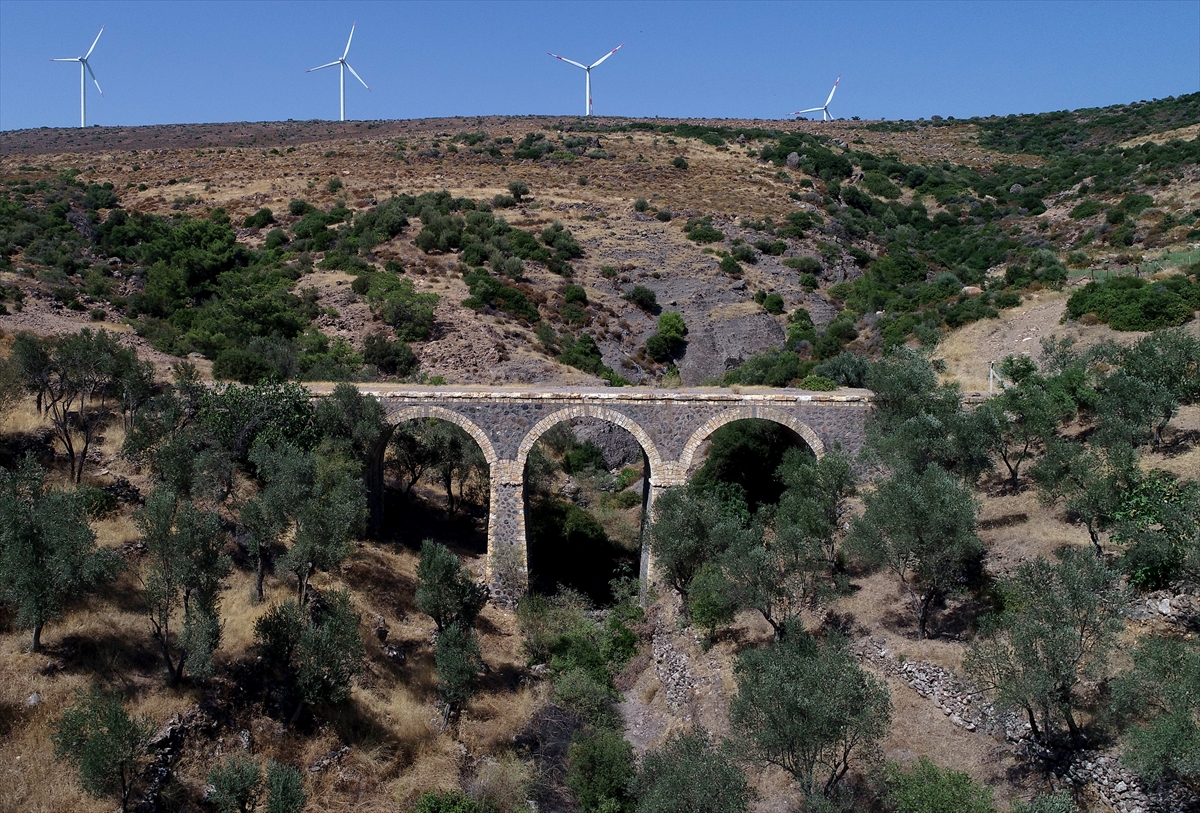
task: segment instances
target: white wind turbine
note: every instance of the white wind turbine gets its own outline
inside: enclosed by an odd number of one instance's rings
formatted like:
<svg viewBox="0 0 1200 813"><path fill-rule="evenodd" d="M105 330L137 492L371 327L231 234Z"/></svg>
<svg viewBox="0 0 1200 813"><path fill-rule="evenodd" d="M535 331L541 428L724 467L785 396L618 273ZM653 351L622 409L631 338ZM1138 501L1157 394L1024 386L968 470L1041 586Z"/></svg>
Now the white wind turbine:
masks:
<svg viewBox="0 0 1200 813"><path fill-rule="evenodd" d="M841 78L840 73L826 102L822 107L812 108L795 112L791 115L798 115L806 113L820 111L823 115L823 121L829 121L833 118L829 113L828 108L833 98Z"/></svg>
<svg viewBox="0 0 1200 813"><path fill-rule="evenodd" d="M622 43L603 56L598 60L590 65L585 65L550 52L546 52L555 58L585 70L586 75L585 86L585 116L592 116L592 100L590 88L590 71L599 65L619 50L626 43Z"/></svg>
<svg viewBox="0 0 1200 813"><path fill-rule="evenodd" d="M51 59L51 61L68 62L78 62L80 66L81 77L80 81L81 127L86 127L86 74L90 74L102 98L104 94L88 61L104 29L103 24L100 31L85 55L77 58L63 58Z"/></svg>
<svg viewBox="0 0 1200 813"><path fill-rule="evenodd" d="M337 65L340 66L340 120L345 122L345 72L348 68L352 75L370 92L370 88L347 62L346 58L348 54L356 25L356 20L352 26L345 50L341 58L335 61L310 69L305 72L312 72Z"/></svg>

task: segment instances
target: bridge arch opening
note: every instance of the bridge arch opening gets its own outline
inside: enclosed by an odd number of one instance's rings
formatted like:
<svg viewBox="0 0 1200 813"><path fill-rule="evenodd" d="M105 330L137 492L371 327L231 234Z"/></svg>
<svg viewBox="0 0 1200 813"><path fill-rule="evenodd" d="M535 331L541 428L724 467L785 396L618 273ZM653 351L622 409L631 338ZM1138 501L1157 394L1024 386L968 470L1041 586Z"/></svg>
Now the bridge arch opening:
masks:
<svg viewBox="0 0 1200 813"><path fill-rule="evenodd" d="M659 460L657 448L646 432L626 416L607 410L589 410L589 414L579 416L574 409L564 409L536 423L520 444L517 459L522 468L527 516L527 559L530 591L550 595L565 587L583 593L599 606L612 603L610 582L621 575L637 578L640 568L643 527L653 461Z"/></svg>
<svg viewBox="0 0 1200 813"><path fill-rule="evenodd" d="M424 538L433 538L468 556L483 555L487 550L489 507L492 501L492 472L498 459L490 439L477 425L459 413L432 404L400 410L388 416L393 428L384 455L384 468L387 476L389 510L385 513L388 535L410 547L419 547Z"/></svg>
<svg viewBox="0 0 1200 813"><path fill-rule="evenodd" d="M684 448L680 463L689 480L695 483L712 486L724 483L740 488L748 509L754 511L764 505L777 503L785 487L775 474L792 450L818 458L824 455L824 444L810 427L782 412L752 407L738 407L717 415L693 432Z"/></svg>

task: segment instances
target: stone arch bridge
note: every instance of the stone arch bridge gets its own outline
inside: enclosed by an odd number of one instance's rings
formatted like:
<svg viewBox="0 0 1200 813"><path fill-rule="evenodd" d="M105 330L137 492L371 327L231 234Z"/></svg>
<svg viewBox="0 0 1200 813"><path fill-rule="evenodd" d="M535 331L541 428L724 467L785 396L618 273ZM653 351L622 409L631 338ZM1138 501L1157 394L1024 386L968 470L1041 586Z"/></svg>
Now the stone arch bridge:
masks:
<svg viewBox="0 0 1200 813"><path fill-rule="evenodd" d="M819 456L838 445L850 455L857 455L865 440L864 421L870 406L870 391L856 389L817 393L788 389L753 388L739 391L711 388L660 390L641 388L560 388L408 387L366 392L380 400L392 426L416 419L437 418L459 425L478 443L490 468L490 506L487 532L489 581L502 592L520 592L527 587L525 469L526 459L537 440L557 423L582 417L608 421L629 431L642 447L647 475L644 479L643 517L651 516L655 497L668 487L684 484L698 452L712 433L727 422L752 418L773 421L790 429ZM645 584L651 563L643 543L641 575Z"/></svg>

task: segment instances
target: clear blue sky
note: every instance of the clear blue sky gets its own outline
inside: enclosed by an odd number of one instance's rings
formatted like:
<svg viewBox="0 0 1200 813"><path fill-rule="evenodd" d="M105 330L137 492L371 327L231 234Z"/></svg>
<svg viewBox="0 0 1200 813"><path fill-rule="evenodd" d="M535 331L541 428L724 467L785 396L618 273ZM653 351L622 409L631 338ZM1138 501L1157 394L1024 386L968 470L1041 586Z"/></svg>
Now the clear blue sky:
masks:
<svg viewBox="0 0 1200 813"><path fill-rule="evenodd" d="M622 41L628 45L593 72L593 96L597 115L782 118L790 111L822 104L839 72L844 76L831 110L836 116L870 118L962 117L1093 107L1200 91L1200 0L1173 2L573 2L90 2L0 1L0 129L78 125L78 66L47 60L83 54L103 23L108 25L90 61L107 96L101 100L89 82L88 124L113 125L338 118L337 69L307 75L304 70L340 57L353 20L359 21L349 61L373 88L370 94L347 75L347 118L372 119L498 114L580 114L583 107L583 71L547 57L548 50L591 63Z"/></svg>

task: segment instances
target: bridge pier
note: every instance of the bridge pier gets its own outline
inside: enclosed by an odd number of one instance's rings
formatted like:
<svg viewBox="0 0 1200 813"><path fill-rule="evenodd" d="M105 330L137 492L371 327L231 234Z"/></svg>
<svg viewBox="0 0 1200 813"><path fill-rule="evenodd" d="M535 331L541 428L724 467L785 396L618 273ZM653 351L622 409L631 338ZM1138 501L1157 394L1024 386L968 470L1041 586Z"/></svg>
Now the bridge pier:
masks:
<svg viewBox="0 0 1200 813"><path fill-rule="evenodd" d="M491 466L490 498L487 535L487 579L496 603L513 606L528 589L528 560L526 522L527 505L525 497L524 470L515 460L497 460Z"/></svg>

